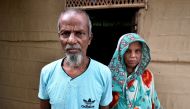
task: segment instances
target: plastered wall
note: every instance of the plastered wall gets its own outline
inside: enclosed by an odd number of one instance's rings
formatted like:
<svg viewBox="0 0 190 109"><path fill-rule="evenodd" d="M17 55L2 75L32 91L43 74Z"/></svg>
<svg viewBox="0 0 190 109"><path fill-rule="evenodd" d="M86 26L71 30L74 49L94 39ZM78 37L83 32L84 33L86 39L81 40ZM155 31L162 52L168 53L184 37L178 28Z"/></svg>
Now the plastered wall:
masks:
<svg viewBox="0 0 190 109"><path fill-rule="evenodd" d="M152 51L152 61L149 67L151 68L155 75L155 82L158 93L160 99L164 109L187 109L190 102L189 98L190 98L190 68L190 10L190 0L147 0L149 1L147 10L142 10L139 14L139 31L145 38L148 42Z"/></svg>
<svg viewBox="0 0 190 109"><path fill-rule="evenodd" d="M65 0L1 0L0 3L0 109L39 109L39 102L37 97L39 78L40 70L43 66L51 61L62 57L62 53L60 47L58 43L57 28L56 29L57 19L59 14L63 9L65 5Z"/></svg>

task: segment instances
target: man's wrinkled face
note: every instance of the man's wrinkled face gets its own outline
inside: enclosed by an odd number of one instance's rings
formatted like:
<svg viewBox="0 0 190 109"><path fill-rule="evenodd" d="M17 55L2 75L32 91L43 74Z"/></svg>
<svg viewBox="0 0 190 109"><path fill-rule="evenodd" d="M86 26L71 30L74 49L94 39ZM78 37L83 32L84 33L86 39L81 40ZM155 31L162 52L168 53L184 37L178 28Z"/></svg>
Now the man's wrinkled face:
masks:
<svg viewBox="0 0 190 109"><path fill-rule="evenodd" d="M75 12L70 12L65 14L61 17L60 26L59 38L63 49L66 56L67 61L71 63L71 64L80 65L84 57L85 56L86 56L87 49L91 42L91 37L89 34L88 25L88 21L85 15L84 14L80 14Z"/></svg>

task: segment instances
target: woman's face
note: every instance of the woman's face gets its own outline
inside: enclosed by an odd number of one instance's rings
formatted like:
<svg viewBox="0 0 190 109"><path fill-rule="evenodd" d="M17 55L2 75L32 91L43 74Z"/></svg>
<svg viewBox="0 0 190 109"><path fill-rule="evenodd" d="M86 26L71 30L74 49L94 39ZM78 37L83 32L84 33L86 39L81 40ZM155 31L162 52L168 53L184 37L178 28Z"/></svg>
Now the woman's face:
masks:
<svg viewBox="0 0 190 109"><path fill-rule="evenodd" d="M142 44L139 42L134 42L130 44L128 50L125 52L124 57L125 63L127 68L132 68L133 69L138 65L141 60L142 54Z"/></svg>

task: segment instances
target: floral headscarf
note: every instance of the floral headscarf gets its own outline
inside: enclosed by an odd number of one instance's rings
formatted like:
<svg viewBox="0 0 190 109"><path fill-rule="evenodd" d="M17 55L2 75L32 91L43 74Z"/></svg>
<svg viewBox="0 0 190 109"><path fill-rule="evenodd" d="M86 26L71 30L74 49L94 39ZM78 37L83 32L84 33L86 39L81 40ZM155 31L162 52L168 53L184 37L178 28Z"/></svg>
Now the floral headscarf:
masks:
<svg viewBox="0 0 190 109"><path fill-rule="evenodd" d="M151 59L150 55L150 51L149 48L143 38L141 38L138 34L134 33L127 33L129 34L125 34L119 39L118 44L113 56L109 65L110 70L112 71L112 75L113 91L115 92L119 92L120 95L119 100L120 103L118 104L120 105L118 109L134 109L135 106L132 106L132 104L139 105L138 103L133 103L139 101L137 100L131 100L129 96L130 91L133 93L137 93L133 91L137 89L138 89L138 93L137 95L139 99L145 95L143 95L145 92L141 83L142 81L141 77L145 71L145 70ZM139 63L135 69L136 70L129 75L128 74L124 59L124 55L125 53L128 49L130 44L137 41L142 43L142 55L140 63ZM138 85L134 86L135 88L128 90L130 89L126 89L127 86L127 88L131 86L131 85L135 80ZM157 95L155 90L155 96L157 100ZM151 77L151 75L148 71L148 73ZM150 86L153 88L154 88L154 86ZM151 84L154 85L154 84L155 83ZM130 104L131 106L128 105ZM151 100L151 97L150 98Z"/></svg>
<svg viewBox="0 0 190 109"><path fill-rule="evenodd" d="M141 64L140 62L137 69L136 67L136 72L131 74L130 78L128 78L126 82L127 82L133 79L142 74L145 69L149 63L151 59L150 55L150 51L149 48L143 39L137 34L133 33L129 33L122 36L121 37L118 42L118 44L114 54L109 65L109 67L113 74L112 77L117 81L121 83L125 81L125 76L122 75L126 74L124 75L128 76L128 73L127 73L125 64L124 59L124 55L128 48L130 44L137 41L142 42L143 47L142 48L142 57Z"/></svg>

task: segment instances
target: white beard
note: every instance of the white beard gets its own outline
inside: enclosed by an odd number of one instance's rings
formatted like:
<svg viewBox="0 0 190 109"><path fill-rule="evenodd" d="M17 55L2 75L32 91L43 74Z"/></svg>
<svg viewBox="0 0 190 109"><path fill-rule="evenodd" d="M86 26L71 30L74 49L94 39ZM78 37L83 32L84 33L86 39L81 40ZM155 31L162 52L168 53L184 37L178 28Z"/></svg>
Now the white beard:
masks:
<svg viewBox="0 0 190 109"><path fill-rule="evenodd" d="M80 66L82 62L83 58L82 54L81 53L75 54L67 54L66 52L66 61L67 61L69 66L74 67Z"/></svg>
<svg viewBox="0 0 190 109"><path fill-rule="evenodd" d="M67 61L69 66L73 67L77 67L81 65L83 60L83 56L81 51L80 53L74 54L66 53L66 61ZM77 45L66 45L66 48L64 49L75 48L81 49L81 48L79 44L75 44Z"/></svg>

